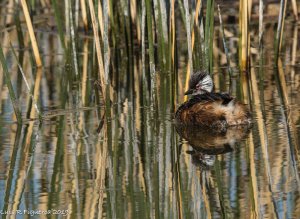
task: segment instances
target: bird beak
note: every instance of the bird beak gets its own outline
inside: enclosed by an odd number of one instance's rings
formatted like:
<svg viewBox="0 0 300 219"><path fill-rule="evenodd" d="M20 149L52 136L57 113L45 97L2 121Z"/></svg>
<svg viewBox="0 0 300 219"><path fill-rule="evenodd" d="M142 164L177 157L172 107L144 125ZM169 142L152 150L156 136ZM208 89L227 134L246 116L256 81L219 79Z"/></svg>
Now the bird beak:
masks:
<svg viewBox="0 0 300 219"><path fill-rule="evenodd" d="M184 95L188 95L193 93L193 89L191 89L187 90L184 94Z"/></svg>

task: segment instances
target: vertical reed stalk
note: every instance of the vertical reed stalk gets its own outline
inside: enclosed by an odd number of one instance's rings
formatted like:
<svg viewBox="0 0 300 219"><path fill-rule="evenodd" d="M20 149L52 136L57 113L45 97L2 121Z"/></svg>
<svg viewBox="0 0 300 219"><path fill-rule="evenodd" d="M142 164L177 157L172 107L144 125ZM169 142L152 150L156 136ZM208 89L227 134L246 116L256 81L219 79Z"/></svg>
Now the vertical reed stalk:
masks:
<svg viewBox="0 0 300 219"><path fill-rule="evenodd" d="M143 84L146 80L146 76L145 78L146 75L145 62L145 28L146 24L145 23L146 11L145 4L145 0L142 0L141 7L142 7L141 28L141 43L142 49L141 47L142 51L142 66L143 80Z"/></svg>
<svg viewBox="0 0 300 219"><path fill-rule="evenodd" d="M175 38L176 34L175 31L175 0L171 0L170 15L170 22L169 27L170 37L169 41L170 49L170 60L169 64L173 67L174 67L175 59L175 48L176 42ZM171 70L171 67L170 68Z"/></svg>
<svg viewBox="0 0 300 219"><path fill-rule="evenodd" d="M98 21L99 23L101 36L103 37L104 28L103 25L104 27L103 20L103 15L102 11L103 12L101 3L99 0L98 4L98 8L97 6L98 12Z"/></svg>
<svg viewBox="0 0 300 219"><path fill-rule="evenodd" d="M230 61L229 54L226 42L225 36L224 29L222 21L221 13L219 5L218 6L218 11L219 15L220 27L222 35L223 44L225 52L227 63L227 67L229 74L230 78L232 78L232 70L230 66Z"/></svg>
<svg viewBox="0 0 300 219"><path fill-rule="evenodd" d="M18 58L12 45L11 43L10 45L11 49L13 53L13 55L16 60L19 70L21 73L26 86L28 92L31 98L36 111L37 112L40 119L42 118L42 116L40 112L40 110L38 106L36 101L35 100L34 96L31 91L28 81L26 78L25 74L20 63L18 62Z"/></svg>
<svg viewBox="0 0 300 219"><path fill-rule="evenodd" d="M249 14L248 5L248 0L240 0L239 19L240 38L239 42L239 64L242 71L246 71L248 66L248 56L249 46L250 46L248 41L249 37L248 24L249 26L249 17L248 12Z"/></svg>
<svg viewBox="0 0 300 219"><path fill-rule="evenodd" d="M257 123L261 148L264 160L267 175L269 180L268 179L269 188L271 188L270 170L270 166L268 154L268 147L269 145L268 140L267 131L264 119L263 111L262 98L260 98L258 85L257 84L257 80L254 68L251 68L250 80L251 84L253 100L254 109L257 119ZM253 154L252 150L254 149L253 140L253 135L250 135L249 153ZM257 186L255 182L255 186L253 186L254 191L257 193L256 188L257 190ZM254 197L255 203L256 203L260 203L256 201L257 195L253 195ZM251 178L255 177L256 179L256 174L251 174ZM254 171L255 173L255 169L254 167L252 171L252 165L251 166L251 172ZM253 159L253 157L249 155L250 159L254 160ZM256 214L259 213L256 209ZM257 204L255 205L257 208ZM272 194L269 195L272 196Z"/></svg>
<svg viewBox="0 0 300 219"><path fill-rule="evenodd" d="M261 47L262 43L262 39L264 30L263 21L263 14L264 4L264 0L259 0L259 47Z"/></svg>
<svg viewBox="0 0 300 219"><path fill-rule="evenodd" d="M35 79L33 92L32 99L32 103L34 104L30 104L30 105L27 112L29 112L29 118L35 118L37 111L40 121L42 118L42 116L39 110L36 107L36 110L32 110L32 105L36 106L35 105L35 103L37 103L39 97L40 91L40 87L42 76L42 69L40 68L38 68L36 73L36 77Z"/></svg>
<svg viewBox="0 0 300 219"><path fill-rule="evenodd" d="M297 4L296 0L291 0L292 4L292 7L295 18L295 20L298 20L298 13Z"/></svg>
<svg viewBox="0 0 300 219"><path fill-rule="evenodd" d="M180 13L183 23L185 30L186 28L185 15L185 11L182 1L184 0L179 0L177 1Z"/></svg>
<svg viewBox="0 0 300 219"><path fill-rule="evenodd" d="M151 83L151 93L152 103L156 104L156 81L155 68L154 49L153 33L152 28L152 9L150 0L145 0L146 6L146 14L147 22L148 38L149 54L150 64L149 62L150 67Z"/></svg>
<svg viewBox="0 0 300 219"><path fill-rule="evenodd" d="M73 65L76 77L78 77L79 72L78 67L77 54L76 45L75 30L76 26L74 24L74 19L72 7L71 0L67 0L69 1L70 10L69 11L70 27L71 39L72 49Z"/></svg>
<svg viewBox="0 0 300 219"><path fill-rule="evenodd" d="M295 71L295 66L297 58L298 36L298 28L297 24L294 24L293 42L292 47L291 63L292 67L291 72L291 81L296 81L295 74L296 76Z"/></svg>
<svg viewBox="0 0 300 219"><path fill-rule="evenodd" d="M104 69L102 55L100 41L98 29L98 24L95 13L93 2L92 0L89 0L89 7L92 21L94 36L94 40L95 40L97 56L99 71L99 78L102 91L102 94L105 100L106 95L104 81L105 76L103 75L105 74Z"/></svg>
<svg viewBox="0 0 300 219"><path fill-rule="evenodd" d="M116 34L115 27L114 16L113 5L113 1L109 1L109 8L108 12L110 19L110 26L112 34L111 36L112 38L112 43L114 47L115 45L116 41L115 43Z"/></svg>
<svg viewBox="0 0 300 219"><path fill-rule="evenodd" d="M175 63L175 54L176 40L175 35L176 37L175 22L175 0L171 0L170 5L169 33L169 69L172 73L171 75L170 73L171 89L171 107L172 112L174 112L176 108L177 88L177 75Z"/></svg>
<svg viewBox="0 0 300 219"><path fill-rule="evenodd" d="M37 43L35 36L34 31L31 20L27 5L26 0L20 0L22 7L25 18L25 19L29 33L30 38L32 47L34 54L37 67L41 67L42 66L42 62L41 60L39 51Z"/></svg>
<svg viewBox="0 0 300 219"><path fill-rule="evenodd" d="M74 26L77 28L78 27L79 15L79 0L75 0L75 9L74 22L75 22Z"/></svg>
<svg viewBox="0 0 300 219"><path fill-rule="evenodd" d="M192 28L191 45L192 43L191 48L193 54L194 45L195 41L195 25L197 28L198 24L198 17L200 10L202 6L202 0L198 0L197 2L196 9L194 17L194 26L193 24ZM189 58L187 69L186 79L185 84L185 90L189 89L188 88L189 79L191 74L191 70L190 65L193 63L190 63L190 59ZM185 102L187 100L187 96L185 96L184 98Z"/></svg>
<svg viewBox="0 0 300 219"><path fill-rule="evenodd" d="M297 53L298 39L299 39L298 36L298 26L296 23L294 26L293 40L292 49L292 56L291 65L294 66L295 66L297 57Z"/></svg>
<svg viewBox="0 0 300 219"><path fill-rule="evenodd" d="M70 36L70 27L69 29L70 24L69 13L70 8L69 1L67 0L64 1L65 5L65 9L64 7L65 11L64 10L65 14L65 25L66 35L69 36Z"/></svg>
<svg viewBox="0 0 300 219"><path fill-rule="evenodd" d="M188 49L189 65L190 63L189 70L191 72L193 72L193 65L192 48L191 35L190 22L190 18L189 7L188 0L184 0L185 15L186 31L187 35ZM189 78L185 79L188 80L188 79Z"/></svg>
<svg viewBox="0 0 300 219"><path fill-rule="evenodd" d="M89 30L88 29L88 21L87 16L86 5L85 0L80 0L81 7L82 19L85 31Z"/></svg>
<svg viewBox="0 0 300 219"><path fill-rule="evenodd" d="M167 21L167 16L166 5L166 1L164 0L159 0L161 14L162 22L162 26L163 32L164 42L167 43L168 41L168 35L167 30L168 32Z"/></svg>
<svg viewBox="0 0 300 219"><path fill-rule="evenodd" d="M195 28L194 28L195 26L198 27L198 18L200 10L202 7L202 0L198 0L197 3L195 12L194 17L194 25L192 27L192 50L194 49L195 37Z"/></svg>
<svg viewBox="0 0 300 219"><path fill-rule="evenodd" d="M285 128L287 131L287 135L289 144L290 154L291 155L294 172L298 186L300 182L299 178L298 167L299 169L299 161L300 159L298 155L299 154L298 147L298 138L296 135L296 131L295 122L290 118L293 118L292 113L291 107L289 100L288 90L286 81L282 62L280 58L278 58L277 75L275 72L275 77L277 88L278 86L278 91L280 98L281 104L283 105L284 109L282 112L285 122L284 121ZM297 160L298 162L296 162L296 158Z"/></svg>
<svg viewBox="0 0 300 219"><path fill-rule="evenodd" d="M52 0L52 4L54 8L53 7L54 13L54 15L57 26L59 36L61 44L63 48L65 53L66 53L66 48L64 39L64 35L63 26L62 17L61 13L57 4L57 1L56 0Z"/></svg>
<svg viewBox="0 0 300 219"><path fill-rule="evenodd" d="M206 58L205 67L209 72L211 75L213 70L213 68L212 70L213 58L213 41L214 31L213 33L214 27L214 0L208 0L207 3L206 15L205 30L205 51L204 53Z"/></svg>
<svg viewBox="0 0 300 219"><path fill-rule="evenodd" d="M17 102L16 95L15 95L11 81L10 74L8 70L8 69L4 55L1 44L0 47L0 62L1 62L4 74L5 80L6 85L7 85L10 97L14 110L17 120L17 121L20 125L22 122L21 112L20 111Z"/></svg>
<svg viewBox="0 0 300 219"><path fill-rule="evenodd" d="M104 20L104 29L102 37L103 38L104 54L105 79L106 82L108 82L109 78L109 73L110 55L109 38L108 33L109 35L109 16L108 11L109 13L109 7L108 0L103 0L103 5L104 9L103 14Z"/></svg>
<svg viewBox="0 0 300 219"><path fill-rule="evenodd" d="M275 41L275 62L277 66L277 63L279 55L281 48L284 25L285 17L286 10L287 0L281 0L280 7L280 11L278 19L278 23L276 36Z"/></svg>
<svg viewBox="0 0 300 219"><path fill-rule="evenodd" d="M212 219L211 210L209 199L209 197L207 195L206 187L207 183L206 180L207 182L206 176L205 176L207 172L206 171L202 171L201 174L201 181L200 181L202 193L204 205L206 210L207 218L208 219Z"/></svg>
<svg viewBox="0 0 300 219"><path fill-rule="evenodd" d="M11 196L12 193L11 192L12 186L15 185L13 181L14 180L15 172L20 167L16 168L16 165L18 150L20 150L20 143L22 131L22 127L23 126L19 125L17 127L16 135L15 133L14 141L10 158L9 166L7 168L8 172L7 170L6 181L5 191L3 194L3 201L4 203L2 207L2 211L7 211L8 209L9 204L12 197Z"/></svg>
<svg viewBox="0 0 300 219"><path fill-rule="evenodd" d="M151 4L150 0L145 0L146 6L146 11L147 25L148 39L149 43L148 41L150 64L150 69L152 75L155 71L154 50L154 46L152 26L152 15Z"/></svg>
<svg viewBox="0 0 300 219"><path fill-rule="evenodd" d="M261 218L259 212L259 194L257 182L258 182L256 170L257 168L255 164L255 145L253 135L253 133L250 133L249 136L249 143L248 152L250 167L251 188L252 192L251 191L252 197L252 207L251 218Z"/></svg>
<svg viewBox="0 0 300 219"><path fill-rule="evenodd" d="M163 26L162 14L160 2L156 2L158 1L156 0L153 1L154 4L155 16L157 28L156 33L158 41L158 50L159 60L161 67L162 68L164 69L166 64L166 60L165 45L164 35Z"/></svg>
<svg viewBox="0 0 300 219"><path fill-rule="evenodd" d="M82 106L86 106L87 85L87 81L88 63L88 45L89 41L87 40L84 41L83 50L83 64L82 77L81 84L82 90L81 96Z"/></svg>
<svg viewBox="0 0 300 219"><path fill-rule="evenodd" d="M218 156L216 156L215 165L214 163L214 168L216 175L216 182L218 190L218 194L220 205L221 210L222 218L226 219L228 218L232 218L232 214L231 216L230 213L225 210L228 209L229 209L227 197L229 197L225 195L226 192L224 188L223 189L224 184L222 181L222 177L221 173L220 162Z"/></svg>

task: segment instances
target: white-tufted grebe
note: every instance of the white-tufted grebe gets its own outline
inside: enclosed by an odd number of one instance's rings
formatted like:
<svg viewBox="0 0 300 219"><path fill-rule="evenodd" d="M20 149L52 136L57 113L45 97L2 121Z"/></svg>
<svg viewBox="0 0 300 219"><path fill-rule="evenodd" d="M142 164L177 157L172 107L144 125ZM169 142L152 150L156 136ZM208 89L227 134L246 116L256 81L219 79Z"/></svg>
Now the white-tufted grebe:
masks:
<svg viewBox="0 0 300 219"><path fill-rule="evenodd" d="M184 94L186 95L191 94L192 96L189 100L183 103L177 110L175 117L176 121L182 124L189 125L194 125L210 127L215 128L225 128L229 126L251 124L251 115L249 110L246 105L238 101L226 93L216 93L212 92L213 88L213 83L212 79L208 73L204 71L198 71L191 76L189 83L189 90Z"/></svg>

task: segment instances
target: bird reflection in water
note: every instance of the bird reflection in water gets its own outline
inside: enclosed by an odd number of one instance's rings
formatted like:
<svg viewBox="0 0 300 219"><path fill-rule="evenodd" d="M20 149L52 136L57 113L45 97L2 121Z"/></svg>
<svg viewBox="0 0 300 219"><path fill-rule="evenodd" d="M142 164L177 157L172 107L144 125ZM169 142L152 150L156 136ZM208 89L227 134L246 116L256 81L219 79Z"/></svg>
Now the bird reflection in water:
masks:
<svg viewBox="0 0 300 219"><path fill-rule="evenodd" d="M204 169L208 169L215 164L216 155L220 154L224 154L233 151L237 144L247 137L248 134L251 127L250 125L236 126L228 127L227 129L219 130L207 128L208 127L190 126L176 124L175 126L178 134L187 141L190 146L194 149L186 152L192 156L192 161L195 165L199 166Z"/></svg>

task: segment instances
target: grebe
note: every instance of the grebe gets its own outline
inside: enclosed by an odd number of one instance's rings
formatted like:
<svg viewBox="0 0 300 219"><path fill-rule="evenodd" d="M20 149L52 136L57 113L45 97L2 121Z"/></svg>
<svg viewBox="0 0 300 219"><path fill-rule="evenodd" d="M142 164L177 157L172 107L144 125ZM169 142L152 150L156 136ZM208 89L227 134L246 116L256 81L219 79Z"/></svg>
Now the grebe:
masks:
<svg viewBox="0 0 300 219"><path fill-rule="evenodd" d="M246 125L251 123L251 117L250 112L246 105L238 101L226 93L216 93L212 92L213 88L213 83L212 79L208 73L204 71L199 71L191 75L189 83L189 89L185 93L185 95L191 94L192 96L189 100L185 102L180 106L176 112L175 117L176 121L181 124L188 125L194 125L214 128L218 128L223 129L229 126L242 125Z"/></svg>

